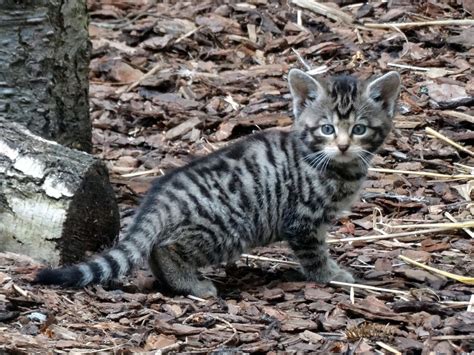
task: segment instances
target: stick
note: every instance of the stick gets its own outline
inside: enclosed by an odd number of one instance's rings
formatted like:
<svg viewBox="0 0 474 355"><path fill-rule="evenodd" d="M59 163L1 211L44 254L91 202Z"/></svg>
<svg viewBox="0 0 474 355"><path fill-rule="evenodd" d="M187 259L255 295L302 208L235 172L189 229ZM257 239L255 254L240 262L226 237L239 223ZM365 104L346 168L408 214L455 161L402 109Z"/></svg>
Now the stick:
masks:
<svg viewBox="0 0 474 355"><path fill-rule="evenodd" d="M468 121L469 122L474 123L474 116L461 112L451 110L447 110L445 111L441 111L445 114L449 116L454 117L459 119Z"/></svg>
<svg viewBox="0 0 474 355"><path fill-rule="evenodd" d="M291 48L293 52L294 52L301 64L305 67L306 71L310 71L311 69L311 68L302 57L298 51L296 50L297 49Z"/></svg>
<svg viewBox="0 0 474 355"><path fill-rule="evenodd" d="M474 277L467 277L447 272L418 262L407 257L403 255L399 255L399 258L406 262L417 266L423 268L432 272L452 279L457 281L471 285L474 285Z"/></svg>
<svg viewBox="0 0 474 355"><path fill-rule="evenodd" d="M469 229L465 227L464 226L463 231L464 231L472 238L474 238L474 232L473 232ZM449 212L445 212L444 215L449 219L454 222L458 222L457 221Z"/></svg>
<svg viewBox="0 0 474 355"><path fill-rule="evenodd" d="M474 175L462 174L451 175L436 173L421 171L411 171L391 169L379 168L369 168L369 171L373 172L388 173L402 174L413 175L425 176L432 177L436 177L446 179L474 179Z"/></svg>
<svg viewBox="0 0 474 355"><path fill-rule="evenodd" d="M204 25L202 25L184 34L178 38L175 42L175 44L179 43L180 42L186 38L187 38L195 33L204 27Z"/></svg>
<svg viewBox="0 0 474 355"><path fill-rule="evenodd" d="M387 66L395 67L404 69L408 69L418 71L429 72L435 70L445 70L444 68L430 67L422 67L407 65L403 64L391 63L387 63ZM447 70L446 69L446 73L449 74L454 74L455 72Z"/></svg>
<svg viewBox="0 0 474 355"><path fill-rule="evenodd" d="M407 291L404 291L391 289L383 288L367 285L350 283L335 281L331 281L328 283L336 285L345 286L356 288L372 290L376 291L392 293L399 294L407 295L411 294Z"/></svg>
<svg viewBox="0 0 474 355"><path fill-rule="evenodd" d="M232 330L232 335L224 341L216 345L211 347L201 348L191 348L191 350L197 351L200 353L206 353L211 352L217 349L218 348L222 347L232 341L235 336L237 336L237 331L235 327L229 322L226 320L215 315L211 315L205 312L200 312L193 314L188 317L184 320L183 319L183 324L188 324L190 319L197 316L209 316L223 323Z"/></svg>
<svg viewBox="0 0 474 355"><path fill-rule="evenodd" d="M136 176L150 175L154 174L159 173L162 175L164 175L163 170L159 168L155 168L153 169L152 169L144 171L139 171L131 173L124 174L120 175L125 178L138 177Z"/></svg>
<svg viewBox="0 0 474 355"><path fill-rule="evenodd" d="M200 302L207 302L207 300L205 299L200 298L196 296L191 295L187 295L186 297L193 300Z"/></svg>
<svg viewBox="0 0 474 355"><path fill-rule="evenodd" d="M403 354L394 348L380 341L377 341L376 344L385 350L386 350L391 353L398 355L402 355Z"/></svg>
<svg viewBox="0 0 474 355"><path fill-rule="evenodd" d="M312 0L290 0L290 3L313 12L331 19L338 22L340 21L351 25L354 21L352 17L344 12L335 8L330 7Z"/></svg>
<svg viewBox="0 0 474 355"><path fill-rule="evenodd" d="M467 308L467 312L474 312L474 294L471 294L471 295L468 307Z"/></svg>
<svg viewBox="0 0 474 355"><path fill-rule="evenodd" d="M448 335L436 336L430 338L433 340L469 340L474 339L474 335L473 334L469 334L467 335Z"/></svg>
<svg viewBox="0 0 474 355"><path fill-rule="evenodd" d="M454 20L440 20L428 21L416 22L394 23L382 23L378 24L374 23L364 23L364 26L368 28L385 29L392 29L395 27L401 29L411 28L415 27L434 26L450 26L448 25L465 26L474 25L474 20L468 19ZM292 1L295 2L295 0Z"/></svg>
<svg viewBox="0 0 474 355"><path fill-rule="evenodd" d="M159 70L161 69L163 64L160 62L159 62L149 71L146 73L139 79L130 85L124 90L118 93L128 92L135 88L136 87L144 80L153 75Z"/></svg>
<svg viewBox="0 0 474 355"><path fill-rule="evenodd" d="M431 229L427 229L416 231L405 232L389 234L381 235L377 235L361 237L356 237L337 239L327 239L328 244L344 242L361 241L373 240L388 239L403 237L412 236L419 234L433 233L448 230L445 228L435 228Z"/></svg>
<svg viewBox="0 0 474 355"><path fill-rule="evenodd" d="M455 229L462 229L474 227L474 220L470 220L472 221L458 222L456 221L452 223L439 223L419 224L397 225L388 225L389 228L399 229L408 228L435 228L440 227L438 228Z"/></svg>
<svg viewBox="0 0 474 355"><path fill-rule="evenodd" d="M430 134L441 140L466 153L472 156L474 156L474 152L473 152L457 143L453 141L447 137L429 127L425 128L426 133Z"/></svg>
<svg viewBox="0 0 474 355"><path fill-rule="evenodd" d="M242 254L241 257L245 259L250 259L262 261L272 262L289 265L295 266L299 266L300 264L296 262L290 261L280 260L278 259L265 257L248 254Z"/></svg>

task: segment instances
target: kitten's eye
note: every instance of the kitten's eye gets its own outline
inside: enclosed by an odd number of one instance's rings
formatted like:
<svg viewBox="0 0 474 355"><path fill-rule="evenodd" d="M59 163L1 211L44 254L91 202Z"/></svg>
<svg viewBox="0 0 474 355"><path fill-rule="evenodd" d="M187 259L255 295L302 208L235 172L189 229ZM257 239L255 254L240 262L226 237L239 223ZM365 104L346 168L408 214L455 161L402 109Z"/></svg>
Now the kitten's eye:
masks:
<svg viewBox="0 0 474 355"><path fill-rule="evenodd" d="M322 134L327 135L332 135L335 131L334 126L333 126L329 124L325 124L321 126L321 130Z"/></svg>
<svg viewBox="0 0 474 355"><path fill-rule="evenodd" d="M357 135L362 135L367 131L367 127L366 126L361 124L358 124L354 126L352 130L352 134Z"/></svg>

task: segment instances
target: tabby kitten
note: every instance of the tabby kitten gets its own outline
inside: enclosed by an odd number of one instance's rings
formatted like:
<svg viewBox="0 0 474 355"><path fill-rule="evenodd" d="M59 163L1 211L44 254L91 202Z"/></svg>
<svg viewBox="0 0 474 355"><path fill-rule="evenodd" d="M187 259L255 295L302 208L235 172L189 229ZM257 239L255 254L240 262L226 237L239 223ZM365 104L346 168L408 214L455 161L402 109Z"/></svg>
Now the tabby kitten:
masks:
<svg viewBox="0 0 474 355"><path fill-rule="evenodd" d="M399 73L390 72L375 80L360 82L350 76L336 77L327 80L315 79L299 69L292 69L288 76L290 90L293 98L294 123L290 132L270 131L254 134L236 143L178 169L156 180L145 198L124 238L114 247L89 261L56 269L44 269L37 274L36 281L43 284L59 284L65 286L83 286L93 283L102 283L122 276L146 257L154 274L160 281L177 293L190 294L200 297L216 296L216 289L211 281L199 279L197 271L199 267L237 259L243 253L252 248L283 240L287 241L300 261L303 272L308 280L324 283L333 280L353 282L351 274L337 265L329 256L325 238L328 224L342 209L349 209L366 175L371 156L383 142L390 130L400 86Z"/></svg>

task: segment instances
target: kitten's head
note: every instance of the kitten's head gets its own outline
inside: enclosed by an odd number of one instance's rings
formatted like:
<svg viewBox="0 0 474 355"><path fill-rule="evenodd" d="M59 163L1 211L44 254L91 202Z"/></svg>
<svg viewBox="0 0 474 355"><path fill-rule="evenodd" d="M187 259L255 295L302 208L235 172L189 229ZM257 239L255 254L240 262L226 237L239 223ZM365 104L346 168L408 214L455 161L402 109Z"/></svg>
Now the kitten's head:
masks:
<svg viewBox="0 0 474 355"><path fill-rule="evenodd" d="M290 90L293 97L293 111L295 118L293 129L300 133L305 143L314 151L322 151L332 160L340 162L347 162L364 155L364 151L372 153L381 145L390 131L400 88L400 75L396 72L390 72L374 80L361 81L349 76L342 76L325 79L316 79L298 69L292 69L289 73L288 78Z"/></svg>

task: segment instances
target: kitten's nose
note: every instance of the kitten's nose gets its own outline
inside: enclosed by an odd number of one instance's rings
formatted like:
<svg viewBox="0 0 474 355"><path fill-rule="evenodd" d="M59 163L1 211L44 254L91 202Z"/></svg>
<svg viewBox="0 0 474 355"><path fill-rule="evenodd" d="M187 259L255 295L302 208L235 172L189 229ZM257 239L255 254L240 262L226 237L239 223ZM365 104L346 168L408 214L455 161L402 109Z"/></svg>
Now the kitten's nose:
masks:
<svg viewBox="0 0 474 355"><path fill-rule="evenodd" d="M348 144L338 144L338 147L340 151L344 153L344 152L348 150L349 146Z"/></svg>

